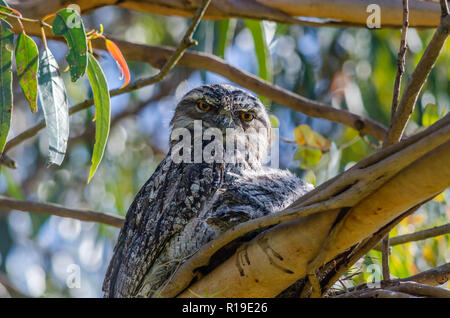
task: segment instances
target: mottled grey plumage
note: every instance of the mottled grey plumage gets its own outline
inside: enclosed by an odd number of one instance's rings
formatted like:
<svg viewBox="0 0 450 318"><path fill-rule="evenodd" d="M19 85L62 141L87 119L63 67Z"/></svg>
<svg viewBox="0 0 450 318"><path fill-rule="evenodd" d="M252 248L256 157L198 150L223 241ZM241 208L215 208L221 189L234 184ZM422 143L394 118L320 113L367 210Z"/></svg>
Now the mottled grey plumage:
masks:
<svg viewBox="0 0 450 318"><path fill-rule="evenodd" d="M103 287L106 297L145 297L158 296L157 291L170 277L181 263L205 244L236 224L282 210L306 192L312 189L312 186L304 183L290 172L262 166L262 156L256 156L257 160L234 163L218 162L176 163L173 156L176 142L171 140L171 148L169 153L137 195L127 214L125 223L122 227L106 277ZM267 128L267 133L259 137L263 145L268 149L271 134L269 118L262 103L245 91L229 85L203 85L185 95L178 105L171 123L174 131L178 128L194 129L194 120L202 120L203 128L218 127L224 134L227 128L240 128L244 131L254 128ZM239 116L243 112L250 112L253 116L253 120L245 121ZM199 107L200 102L210 106L210 110L202 111ZM255 144L250 144L249 152L255 151Z"/></svg>

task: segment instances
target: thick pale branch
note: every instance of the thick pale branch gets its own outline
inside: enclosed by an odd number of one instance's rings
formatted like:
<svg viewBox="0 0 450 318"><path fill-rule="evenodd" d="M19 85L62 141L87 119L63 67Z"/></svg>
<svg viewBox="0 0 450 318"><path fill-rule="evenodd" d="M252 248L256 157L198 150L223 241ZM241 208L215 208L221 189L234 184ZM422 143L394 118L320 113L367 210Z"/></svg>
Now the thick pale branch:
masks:
<svg viewBox="0 0 450 318"><path fill-rule="evenodd" d="M314 258L326 237L339 211L335 211L313 215L286 224L282 224L266 231L259 235L213 271L189 288L197 294L204 295L219 291L221 297L273 297L299 279L305 276L307 264ZM329 261L383 226L413 206L421 202L425 199L447 188L450 184L450 166L446 163L450 158L450 141L424 156L397 174L378 190L351 209L343 225L344 229L329 250L324 261ZM188 289L180 297L192 297Z"/></svg>
<svg viewBox="0 0 450 318"><path fill-rule="evenodd" d="M380 187L394 175L407 166L428 152L450 140L450 114L445 117L426 130L367 158L334 179L330 180L308 193L284 211L237 225L213 241L201 248L196 254L183 264L172 280L170 280L164 288L163 295L170 297L176 295L180 290L184 289L193 277L195 269L207 265L210 258L213 254L228 243L250 231L285 222L319 212L354 206L365 197Z"/></svg>
<svg viewBox="0 0 450 318"><path fill-rule="evenodd" d="M84 221L97 222L120 228L123 222L123 218L116 215L84 209L75 209L67 208L57 204L33 202L4 197L5 196L0 196L0 209L7 209L49 215L53 215L72 218Z"/></svg>

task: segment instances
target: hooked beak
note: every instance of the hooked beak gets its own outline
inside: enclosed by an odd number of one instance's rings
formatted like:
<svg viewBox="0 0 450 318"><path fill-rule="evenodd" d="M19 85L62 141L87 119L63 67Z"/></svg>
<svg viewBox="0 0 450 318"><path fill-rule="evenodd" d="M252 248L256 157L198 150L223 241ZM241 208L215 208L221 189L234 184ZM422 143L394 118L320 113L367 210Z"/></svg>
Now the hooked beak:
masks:
<svg viewBox="0 0 450 318"><path fill-rule="evenodd" d="M229 128L235 128L236 126L231 115L231 113L225 110L221 110L217 117L217 123L218 127Z"/></svg>

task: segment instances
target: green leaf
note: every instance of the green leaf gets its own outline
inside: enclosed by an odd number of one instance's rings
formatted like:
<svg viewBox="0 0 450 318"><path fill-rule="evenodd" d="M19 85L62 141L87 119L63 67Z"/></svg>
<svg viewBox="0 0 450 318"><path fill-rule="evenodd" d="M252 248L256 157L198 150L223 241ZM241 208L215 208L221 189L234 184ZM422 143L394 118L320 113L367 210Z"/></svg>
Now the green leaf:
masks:
<svg viewBox="0 0 450 318"><path fill-rule="evenodd" d="M60 165L64 158L67 146L67 142L69 134L69 124L68 101L64 83L60 75L58 65L50 50L46 47L41 55L38 71L38 92L39 98L43 111L49 137L49 156L48 163L53 164Z"/></svg>
<svg viewBox="0 0 450 318"><path fill-rule="evenodd" d="M318 133L314 131L306 124L298 125L294 130L294 136L299 146L307 145L306 146L319 148L323 150L328 150L330 147L330 141Z"/></svg>
<svg viewBox="0 0 450 318"><path fill-rule="evenodd" d="M308 170L305 174L302 179L306 182L311 184L315 186L316 186L316 177L313 171L312 170Z"/></svg>
<svg viewBox="0 0 450 318"><path fill-rule="evenodd" d="M17 73L20 85L26 97L30 104L31 112L37 112L37 75L39 56L38 49L34 41L23 32L17 38L15 49L15 54Z"/></svg>
<svg viewBox="0 0 450 318"><path fill-rule="evenodd" d="M235 31L237 19L229 19L227 20L220 20L216 22L217 28L217 32L216 37L217 41L216 48L216 55L222 58L224 58L226 48L231 44Z"/></svg>
<svg viewBox="0 0 450 318"><path fill-rule="evenodd" d="M8 4L5 2L1 0L0 1L0 14L1 16L1 12L5 12L9 14L15 14L14 11L10 9ZM6 17L8 16L3 16Z"/></svg>
<svg viewBox="0 0 450 318"><path fill-rule="evenodd" d="M269 114L269 117L272 129L273 128L279 128L279 120L275 115L271 114L270 116Z"/></svg>
<svg viewBox="0 0 450 318"><path fill-rule="evenodd" d="M306 146L299 146L297 150L294 155L294 159L300 161L300 168L305 169L307 169L316 166L317 164L320 160L322 155L322 151L320 149L308 147Z"/></svg>
<svg viewBox="0 0 450 318"><path fill-rule="evenodd" d="M99 64L92 54L88 53L88 64L87 73L92 89L95 108L96 127L95 142L92 157L92 162L89 174L88 183L94 175L103 156L110 129L110 98L108 86L105 76Z"/></svg>
<svg viewBox="0 0 450 318"><path fill-rule="evenodd" d="M270 56L268 48L265 40L264 31L262 24L262 22L253 20L245 20L245 24L250 31L253 38L255 51L257 58L259 70L259 77L265 80L270 81L272 80L272 77L270 69Z"/></svg>
<svg viewBox="0 0 450 318"><path fill-rule="evenodd" d="M56 16L53 22L53 33L56 35L62 35L65 39L69 48L69 52L66 58L70 68L71 78L73 82L85 74L87 67L87 39L83 23L81 18L77 11L67 8L68 9L63 9L57 12Z"/></svg>
<svg viewBox="0 0 450 318"><path fill-rule="evenodd" d="M440 118L439 113L438 106L430 103L431 104L427 104L424 110L422 118L422 125L426 127L431 125L436 122Z"/></svg>
<svg viewBox="0 0 450 318"><path fill-rule="evenodd" d="M0 61L1 65L0 84L0 152L4 152L3 151L10 128L12 108L13 106L12 81L12 61L13 41L14 37L9 24L1 19L0 24Z"/></svg>

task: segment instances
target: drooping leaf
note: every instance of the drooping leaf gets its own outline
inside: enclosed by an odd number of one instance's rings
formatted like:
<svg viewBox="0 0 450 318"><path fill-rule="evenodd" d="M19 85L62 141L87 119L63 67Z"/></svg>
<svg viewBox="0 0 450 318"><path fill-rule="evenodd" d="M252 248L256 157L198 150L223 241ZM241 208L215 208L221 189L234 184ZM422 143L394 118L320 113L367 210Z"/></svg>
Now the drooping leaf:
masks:
<svg viewBox="0 0 450 318"><path fill-rule="evenodd" d="M323 150L328 150L330 147L330 141L318 133L313 131L308 125L304 124L297 126L294 130L294 136L299 146L307 145L306 146L319 148Z"/></svg>
<svg viewBox="0 0 450 318"><path fill-rule="evenodd" d="M105 76L99 64L92 54L88 53L88 64L87 73L92 89L95 108L96 125L95 142L92 157L92 162L89 173L88 184L96 171L103 156L110 129L110 98L108 86Z"/></svg>
<svg viewBox="0 0 450 318"><path fill-rule="evenodd" d="M427 104L424 110L422 120L422 125L426 127L431 125L436 122L440 118L439 113L438 106L434 104L428 103L430 104Z"/></svg>
<svg viewBox="0 0 450 318"><path fill-rule="evenodd" d="M3 151L10 128L12 108L13 106L12 81L12 61L13 41L14 37L9 24L1 19L0 24L0 63L1 65L0 82L0 152L4 152Z"/></svg>
<svg viewBox="0 0 450 318"><path fill-rule="evenodd" d="M299 146L297 150L294 155L294 159L300 161L300 168L305 169L311 168L317 165L317 164L320 160L322 156L322 151L319 149L306 146Z"/></svg>
<svg viewBox="0 0 450 318"><path fill-rule="evenodd" d="M245 24L251 33L253 38L255 51L257 58L259 70L259 77L270 82L272 77L270 67L270 56L268 48L265 40L264 31L262 24L262 22L253 20L245 20Z"/></svg>
<svg viewBox="0 0 450 318"><path fill-rule="evenodd" d="M46 47L41 55L38 71L38 96L43 110L49 138L49 154L48 163L53 164L60 165L64 158L66 150L69 133L69 124L68 101L64 83L60 75L58 65L50 50Z"/></svg>
<svg viewBox="0 0 450 318"><path fill-rule="evenodd" d="M31 112L37 112L37 76L39 56L38 48L33 40L29 36L22 32L17 38L15 48L15 54L17 73L20 85L26 97L30 104Z"/></svg>
<svg viewBox="0 0 450 318"><path fill-rule="evenodd" d="M83 23L81 17L76 10L75 10L69 8L63 9L57 12L53 24L53 33L56 35L62 35L65 39L68 45L69 49L68 55L66 57L68 63L70 67L71 78L73 82L85 74L87 67L87 50L88 52L87 39Z"/></svg>
<svg viewBox="0 0 450 318"><path fill-rule="evenodd" d="M106 39L105 38L106 47L108 51L118 64L122 77L124 77L125 81L121 88L127 86L130 81L130 72L126 61L121 52L119 48L113 41Z"/></svg>

